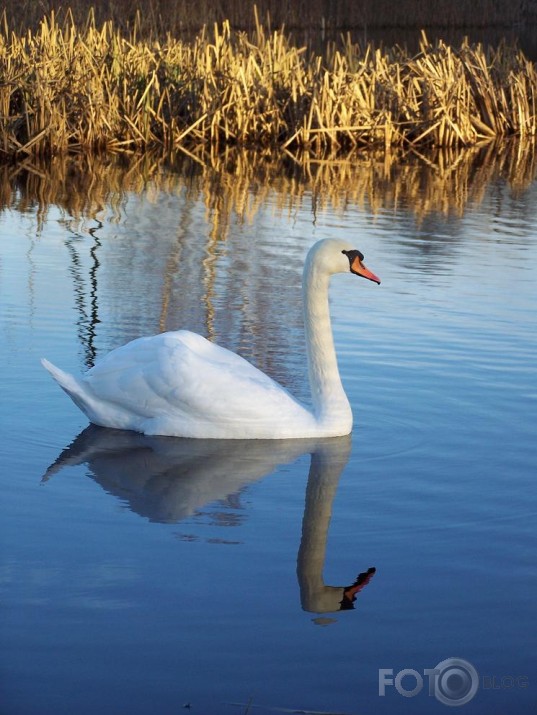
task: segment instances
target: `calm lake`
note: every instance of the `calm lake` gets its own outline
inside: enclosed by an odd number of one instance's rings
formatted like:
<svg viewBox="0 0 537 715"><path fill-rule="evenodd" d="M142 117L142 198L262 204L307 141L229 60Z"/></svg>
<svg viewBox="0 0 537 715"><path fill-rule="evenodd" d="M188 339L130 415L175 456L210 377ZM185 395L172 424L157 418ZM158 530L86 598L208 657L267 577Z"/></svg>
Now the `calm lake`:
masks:
<svg viewBox="0 0 537 715"><path fill-rule="evenodd" d="M1 509L1 715L142 715L299 712L439 714L464 703L464 714L537 712L537 364L537 187L534 154L516 147L394 160L372 154L332 162L236 155L210 160L58 159L48 166L5 167L0 174ZM332 319L341 375L356 418L352 437L320 441L229 442L150 437L93 427L39 364L43 356L70 372L81 373L110 350L136 337L186 327L240 353L304 400L308 399L300 283L303 259L312 243L327 236L350 239L383 283L379 286L352 276L334 276L331 286Z"/></svg>

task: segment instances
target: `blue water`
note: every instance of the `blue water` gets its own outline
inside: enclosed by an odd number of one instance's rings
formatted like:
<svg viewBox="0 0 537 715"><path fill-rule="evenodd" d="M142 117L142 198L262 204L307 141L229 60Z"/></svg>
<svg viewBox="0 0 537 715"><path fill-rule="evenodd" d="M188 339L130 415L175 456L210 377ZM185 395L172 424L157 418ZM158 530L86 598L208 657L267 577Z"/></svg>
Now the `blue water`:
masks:
<svg viewBox="0 0 537 715"><path fill-rule="evenodd" d="M170 173L81 211L63 202L23 201L18 188L0 214L1 498L1 715L126 714L286 712L363 713L446 713L474 683L477 691L461 710L465 713L534 713L537 708L536 550L537 518L537 185L512 188L501 175L492 176L478 197L454 213L433 205L424 213L407 201L395 206L392 185L367 200L321 201L308 183L291 201L284 184L247 185L244 196L250 210L215 208L216 197L229 204L230 177L205 185L188 175ZM331 304L341 375L356 417L352 438L319 442L233 443L150 438L92 427L38 364L43 355L70 372L80 372L111 349L137 336L185 326L243 354L303 398L307 395L300 299L300 274L303 258L314 241L331 235L353 240L382 282L380 287L348 275L333 278ZM476 670L463 672L461 689L456 691L457 664L449 662L443 674L424 674L449 657L462 659ZM353 602L344 592L372 567L377 571L362 577ZM429 693L429 677L436 678L438 698Z"/></svg>

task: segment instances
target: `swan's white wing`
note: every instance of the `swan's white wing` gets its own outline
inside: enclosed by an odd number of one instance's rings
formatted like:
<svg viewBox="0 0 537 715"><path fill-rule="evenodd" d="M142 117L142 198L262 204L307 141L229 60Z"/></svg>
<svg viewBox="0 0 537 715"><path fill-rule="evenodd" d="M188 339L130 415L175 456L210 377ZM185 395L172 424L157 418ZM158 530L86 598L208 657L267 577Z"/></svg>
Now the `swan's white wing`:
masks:
<svg viewBox="0 0 537 715"><path fill-rule="evenodd" d="M103 410L108 405L118 408L132 417L128 428L151 433L191 436L218 436L222 433L234 433L238 436L265 432L273 424L275 429L298 421L297 428L302 428L313 418L293 397L274 381L241 357L189 331L178 331L136 340L110 353L83 377L82 382L95 398L103 402Z"/></svg>

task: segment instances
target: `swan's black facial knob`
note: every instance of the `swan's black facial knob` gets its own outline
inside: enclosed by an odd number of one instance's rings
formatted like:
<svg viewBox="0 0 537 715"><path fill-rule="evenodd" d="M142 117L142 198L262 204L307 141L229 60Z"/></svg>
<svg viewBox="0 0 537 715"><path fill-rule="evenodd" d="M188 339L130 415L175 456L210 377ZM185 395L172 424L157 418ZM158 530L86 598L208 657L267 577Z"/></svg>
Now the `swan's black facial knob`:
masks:
<svg viewBox="0 0 537 715"><path fill-rule="evenodd" d="M364 255L358 250L352 250L348 251L343 249L342 253L346 255L349 259L349 261L352 268L352 265L353 261L357 256L361 262L364 260Z"/></svg>

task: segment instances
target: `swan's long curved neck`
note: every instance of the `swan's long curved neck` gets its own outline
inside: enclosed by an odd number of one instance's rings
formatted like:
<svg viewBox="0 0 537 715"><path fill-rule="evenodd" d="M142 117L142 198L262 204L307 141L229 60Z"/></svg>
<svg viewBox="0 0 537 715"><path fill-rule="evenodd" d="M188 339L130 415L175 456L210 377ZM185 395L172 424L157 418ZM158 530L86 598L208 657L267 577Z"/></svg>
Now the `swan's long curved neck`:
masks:
<svg viewBox="0 0 537 715"><path fill-rule="evenodd" d="M307 261L303 276L303 294L304 316L309 376L313 408L316 419L326 427L333 425L338 434L344 434L340 428L348 426L349 432L352 425L352 412L341 382L334 345L329 308L328 294L330 274L317 265L314 259Z"/></svg>

